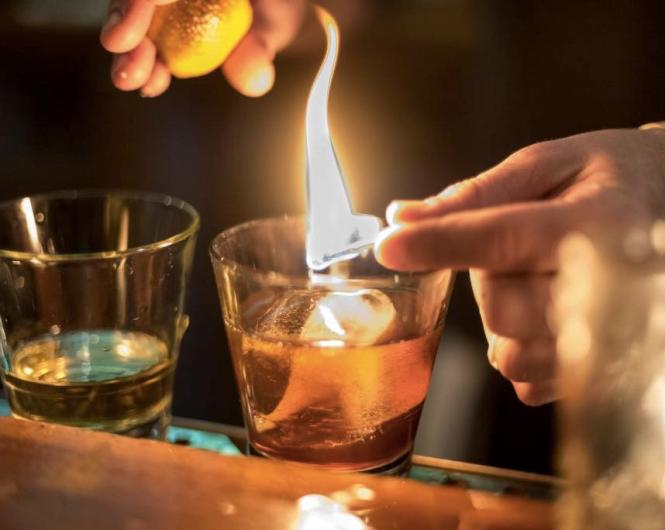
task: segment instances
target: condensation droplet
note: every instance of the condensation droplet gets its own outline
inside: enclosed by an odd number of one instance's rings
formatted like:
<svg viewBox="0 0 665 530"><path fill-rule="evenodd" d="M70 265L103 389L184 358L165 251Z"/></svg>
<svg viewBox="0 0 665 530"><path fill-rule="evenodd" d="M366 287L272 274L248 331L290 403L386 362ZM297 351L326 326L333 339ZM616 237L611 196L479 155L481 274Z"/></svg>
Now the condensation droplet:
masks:
<svg viewBox="0 0 665 530"><path fill-rule="evenodd" d="M20 276L15 279L15 287L18 289L22 289L25 285L25 278L22 276Z"/></svg>
<svg viewBox="0 0 665 530"><path fill-rule="evenodd" d="M56 325L52 325L49 329L50 333L53 335L58 335L61 333L61 329L60 326Z"/></svg>
<svg viewBox="0 0 665 530"><path fill-rule="evenodd" d="M37 223L43 223L45 219L45 216L43 212L37 212L35 215L35 219Z"/></svg>

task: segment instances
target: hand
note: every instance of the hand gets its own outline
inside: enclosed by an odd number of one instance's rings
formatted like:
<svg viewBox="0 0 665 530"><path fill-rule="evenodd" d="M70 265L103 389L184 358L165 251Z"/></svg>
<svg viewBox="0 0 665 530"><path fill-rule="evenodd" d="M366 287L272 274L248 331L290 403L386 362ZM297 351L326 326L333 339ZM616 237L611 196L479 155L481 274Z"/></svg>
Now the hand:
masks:
<svg viewBox="0 0 665 530"><path fill-rule="evenodd" d="M519 398L526 404L537 405L557 399L555 344L547 319L551 280L556 272L556 249L561 239L570 231L594 233L601 227L607 233L665 215L665 130L605 130L533 145L517 152L492 169L444 190L440 195L421 201L395 201L388 207L387 216L390 226L380 236L375 248L377 259L391 269L416 271L440 268L471 269L472 284L488 339L490 361L513 385Z"/></svg>
<svg viewBox="0 0 665 530"><path fill-rule="evenodd" d="M167 67L157 56L155 46L146 35L156 6L172 3L179 0L111 0L109 14L102 30L100 40L105 49L115 54L111 74L113 83L118 89L128 91L140 89L143 96L154 97L163 93L170 85L171 75ZM285 48L296 35L305 11L306 0L253 0L254 17L252 28L222 66L223 73L231 85L244 95L256 97L266 93L273 87L275 75L273 61L276 53Z"/></svg>

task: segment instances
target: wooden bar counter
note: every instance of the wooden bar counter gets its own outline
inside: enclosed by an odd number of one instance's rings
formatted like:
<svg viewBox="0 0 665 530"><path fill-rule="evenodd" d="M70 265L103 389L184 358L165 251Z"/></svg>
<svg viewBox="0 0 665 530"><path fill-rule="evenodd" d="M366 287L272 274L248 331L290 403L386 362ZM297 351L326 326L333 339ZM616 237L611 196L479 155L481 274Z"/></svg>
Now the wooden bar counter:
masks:
<svg viewBox="0 0 665 530"><path fill-rule="evenodd" d="M305 495L320 494L338 501L363 520L367 530L548 530L553 529L551 505L547 502L494 494L449 486L429 486L411 480L325 472L301 466L253 458L224 456L202 450L58 426L1 418L0 423L0 530L315 530L346 530L340 526L306 526L297 501Z"/></svg>

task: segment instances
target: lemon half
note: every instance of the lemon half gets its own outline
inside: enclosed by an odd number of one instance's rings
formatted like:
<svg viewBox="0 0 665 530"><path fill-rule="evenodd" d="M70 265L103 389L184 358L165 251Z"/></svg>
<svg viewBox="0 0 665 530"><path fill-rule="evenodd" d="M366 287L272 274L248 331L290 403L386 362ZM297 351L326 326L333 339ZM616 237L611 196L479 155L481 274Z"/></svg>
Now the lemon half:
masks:
<svg viewBox="0 0 665 530"><path fill-rule="evenodd" d="M252 22L253 12L249 0L181 0L175 3L156 8L148 35L155 44L159 55L165 62L173 75L179 78L187 78L201 76L213 71L222 64L249 30Z"/></svg>

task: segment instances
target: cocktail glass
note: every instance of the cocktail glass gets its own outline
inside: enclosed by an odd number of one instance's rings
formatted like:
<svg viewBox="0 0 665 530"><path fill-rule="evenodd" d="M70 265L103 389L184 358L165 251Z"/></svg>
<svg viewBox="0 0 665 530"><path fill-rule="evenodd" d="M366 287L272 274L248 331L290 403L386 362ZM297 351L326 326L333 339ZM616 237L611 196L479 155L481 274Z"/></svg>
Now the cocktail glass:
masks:
<svg viewBox="0 0 665 530"><path fill-rule="evenodd" d="M370 254L334 265L328 274L314 274L305 267L305 219L287 217L248 222L219 234L211 245L211 255L252 452L268 457L346 471L400 472L408 467L417 428L443 326L453 282L453 271L445 270L419 274L394 273L379 266Z"/></svg>

